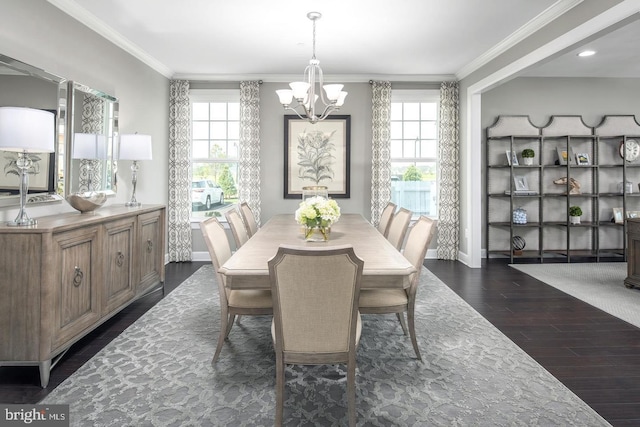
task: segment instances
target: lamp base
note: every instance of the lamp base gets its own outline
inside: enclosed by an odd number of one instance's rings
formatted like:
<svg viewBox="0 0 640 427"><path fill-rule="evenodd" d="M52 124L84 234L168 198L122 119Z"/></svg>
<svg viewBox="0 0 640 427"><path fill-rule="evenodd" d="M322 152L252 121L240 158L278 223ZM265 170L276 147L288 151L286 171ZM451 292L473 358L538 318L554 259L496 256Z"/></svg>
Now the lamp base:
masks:
<svg viewBox="0 0 640 427"><path fill-rule="evenodd" d="M125 205L127 207L140 207L141 205L141 203L136 201L129 201L131 202L126 202Z"/></svg>
<svg viewBox="0 0 640 427"><path fill-rule="evenodd" d="M37 225L37 220L35 219L28 218L26 219L19 219L21 220L15 219L17 220L7 222L6 225L9 226L24 227L29 226L33 226Z"/></svg>

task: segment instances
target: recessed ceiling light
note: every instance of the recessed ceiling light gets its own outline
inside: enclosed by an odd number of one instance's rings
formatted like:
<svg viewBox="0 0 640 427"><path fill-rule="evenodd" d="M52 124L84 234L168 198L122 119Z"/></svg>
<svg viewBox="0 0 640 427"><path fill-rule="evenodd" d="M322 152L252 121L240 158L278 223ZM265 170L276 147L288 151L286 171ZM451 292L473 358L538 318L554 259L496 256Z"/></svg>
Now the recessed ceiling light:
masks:
<svg viewBox="0 0 640 427"><path fill-rule="evenodd" d="M586 57L590 56L595 55L596 52L592 50L586 50L579 53L578 54L579 57Z"/></svg>

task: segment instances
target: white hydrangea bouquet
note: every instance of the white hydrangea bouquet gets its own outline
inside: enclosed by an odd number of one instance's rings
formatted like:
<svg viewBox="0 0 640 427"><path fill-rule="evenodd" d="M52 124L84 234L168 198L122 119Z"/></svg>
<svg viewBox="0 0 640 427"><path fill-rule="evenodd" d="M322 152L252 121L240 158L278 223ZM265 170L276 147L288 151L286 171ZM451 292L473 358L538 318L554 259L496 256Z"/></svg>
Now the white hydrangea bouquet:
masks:
<svg viewBox="0 0 640 427"><path fill-rule="evenodd" d="M335 200L319 196L315 196L302 201L295 213L295 218L297 222L305 227L305 239L313 241L323 240L324 241L328 240L331 225L338 221L340 217L340 208ZM319 237L313 237L319 234Z"/></svg>

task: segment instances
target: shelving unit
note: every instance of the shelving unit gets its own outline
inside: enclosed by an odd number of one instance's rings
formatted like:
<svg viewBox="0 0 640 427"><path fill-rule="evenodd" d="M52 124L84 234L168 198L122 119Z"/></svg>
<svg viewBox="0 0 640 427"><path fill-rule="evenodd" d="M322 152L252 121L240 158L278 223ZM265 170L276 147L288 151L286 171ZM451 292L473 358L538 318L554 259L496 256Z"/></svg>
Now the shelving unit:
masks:
<svg viewBox="0 0 640 427"><path fill-rule="evenodd" d="M499 116L494 124L486 129L486 243L487 257L507 257L512 261L536 258L541 262L550 258L561 258L567 261L586 259L599 261L601 257L618 257L622 259L626 256L626 226L624 218L640 214L640 159L625 161L619 154L619 143L637 138L640 143L640 126L633 116L605 116L598 127L592 128L584 123L581 116L553 116L543 128L536 127L526 115L514 116ZM583 212L580 224L571 224L568 216L569 206L579 205ZM536 154L533 165L524 165L520 153L526 148L532 148ZM527 211L526 224L514 224L513 211L519 206ZM515 236L521 236L526 242L525 250L515 255L512 245ZM625 193L619 189L621 183L628 181L637 188ZM619 208L619 223L613 220L614 208ZM530 193L516 192L523 184ZM517 160L508 160L508 152L516 154ZM566 161L561 161L563 151L567 154ZM580 155L580 165L576 155Z"/></svg>

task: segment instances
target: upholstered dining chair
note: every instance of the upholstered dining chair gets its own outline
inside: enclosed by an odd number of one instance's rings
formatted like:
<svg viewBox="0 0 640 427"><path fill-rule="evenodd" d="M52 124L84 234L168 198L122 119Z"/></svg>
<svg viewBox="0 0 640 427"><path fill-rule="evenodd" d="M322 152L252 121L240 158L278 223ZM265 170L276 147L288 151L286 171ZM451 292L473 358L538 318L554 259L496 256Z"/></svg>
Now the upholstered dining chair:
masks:
<svg viewBox="0 0 640 427"><path fill-rule="evenodd" d="M347 364L347 397L349 426L356 426L355 389L356 352L361 330L361 323L358 304L364 261L356 256L351 245L329 248L308 249L280 246L275 256L268 262L274 310L272 330L276 355L276 425L282 425L284 408L285 368L286 364L314 365L323 364Z"/></svg>
<svg viewBox="0 0 640 427"><path fill-rule="evenodd" d="M246 228L241 216L237 209L232 209L224 213L231 230L236 244L236 249L240 248L241 246L249 240L249 235Z"/></svg>
<svg viewBox="0 0 640 427"><path fill-rule="evenodd" d="M248 236L252 237L258 230L257 222L253 213L247 202L241 202L240 205L240 212L247 231Z"/></svg>
<svg viewBox="0 0 640 427"><path fill-rule="evenodd" d="M221 351L224 341L229 335L236 316L243 315L268 315L273 314L271 292L267 290L229 290L226 286L226 277L218 272L220 268L231 256L231 249L224 227L214 216L200 223L200 227L209 252L216 275L220 302L220 328L217 346L212 361L212 365L216 362Z"/></svg>
<svg viewBox="0 0 640 427"><path fill-rule="evenodd" d="M415 299L420 276L425 256L437 226L436 221L425 216L421 216L415 223L409 233L403 254L412 265L417 269L410 278L410 286L406 289L376 289L362 290L360 294L359 309L362 314L396 314L406 336L407 330L404 319L404 313L407 312L408 324L408 330L414 350L418 359L422 361L415 333Z"/></svg>
<svg viewBox="0 0 640 427"><path fill-rule="evenodd" d="M377 228L380 233L386 237L387 237L388 233L388 229L397 206L393 202L388 202L381 214L379 222Z"/></svg>
<svg viewBox="0 0 640 427"><path fill-rule="evenodd" d="M401 250L403 245L406 234L411 220L412 212L404 208L400 208L393 216L388 227L387 240L399 250Z"/></svg>

